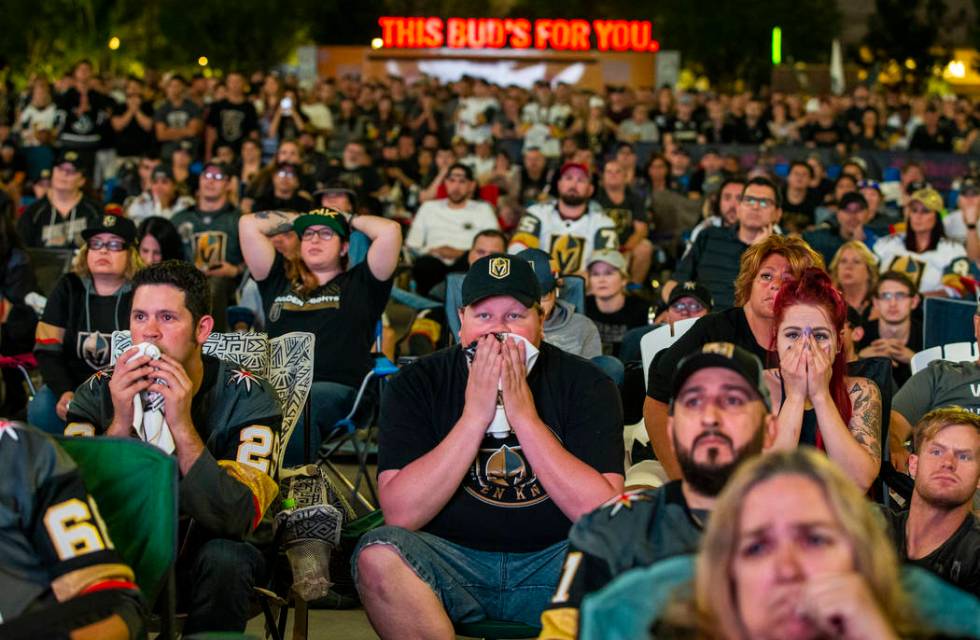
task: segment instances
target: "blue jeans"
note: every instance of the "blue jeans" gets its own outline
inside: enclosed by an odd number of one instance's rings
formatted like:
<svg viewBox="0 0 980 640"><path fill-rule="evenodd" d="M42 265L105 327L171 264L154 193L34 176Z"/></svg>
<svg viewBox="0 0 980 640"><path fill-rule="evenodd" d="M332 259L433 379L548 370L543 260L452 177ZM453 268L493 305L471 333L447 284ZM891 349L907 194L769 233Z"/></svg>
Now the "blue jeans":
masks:
<svg viewBox="0 0 980 640"><path fill-rule="evenodd" d="M43 384L28 405L27 412L27 419L29 423L50 434L63 435L66 424L57 414L56 408L59 398L49 386Z"/></svg>
<svg viewBox="0 0 980 640"><path fill-rule="evenodd" d="M311 456L315 459L317 451L322 441L330 435L336 423L350 412L356 395L356 389L337 383L321 381L313 383L310 393L311 413ZM304 419L302 413L287 445L284 461L286 467L303 464L303 441Z"/></svg>
<svg viewBox="0 0 980 640"><path fill-rule="evenodd" d="M265 586L266 576L266 561L261 551L247 542L216 538L206 542L192 555L181 562L177 569L182 601L180 610L187 610L188 617L182 631L184 636L197 632L224 631L243 632L247 626L255 586Z"/></svg>
<svg viewBox="0 0 980 640"><path fill-rule="evenodd" d="M622 387L625 376L625 368L622 362L614 356L601 355L591 358L591 362L597 366L604 373L613 380L618 387Z"/></svg>
<svg viewBox="0 0 980 640"><path fill-rule="evenodd" d="M425 532L415 532L392 526L384 526L363 535L352 557L352 576L357 582L357 559L361 550L370 545L383 544L392 546L418 577L426 583L440 599L450 619L455 622L475 622L486 618L519 622L540 627L540 616L550 600L558 581L567 547L567 541L558 542L542 550L526 553L491 552L471 549Z"/></svg>

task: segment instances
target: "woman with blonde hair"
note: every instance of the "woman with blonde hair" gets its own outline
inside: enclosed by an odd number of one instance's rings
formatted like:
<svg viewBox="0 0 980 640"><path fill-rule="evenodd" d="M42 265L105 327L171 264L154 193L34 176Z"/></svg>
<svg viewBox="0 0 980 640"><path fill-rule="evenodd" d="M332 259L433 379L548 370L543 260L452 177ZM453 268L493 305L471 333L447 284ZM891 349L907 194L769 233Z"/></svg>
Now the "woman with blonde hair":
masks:
<svg viewBox="0 0 980 640"><path fill-rule="evenodd" d="M44 384L28 406L28 421L50 433L62 433L68 405L77 387L93 374L109 366L112 331L128 329L132 294L130 283L136 272L144 266L135 243L136 229L131 219L106 215L81 233L86 243L75 258L70 272L59 279L47 301L42 318L37 327L35 351Z"/></svg>
<svg viewBox="0 0 980 640"><path fill-rule="evenodd" d="M848 477L826 457L806 446L790 451L768 453L742 465L720 494L708 523L696 564L692 598L673 602L652 630L653 637L725 640L767 640L835 638L846 640L932 637L912 617L910 603L902 589L897 555L872 507Z"/></svg>
<svg viewBox="0 0 980 640"><path fill-rule="evenodd" d="M401 248L401 229L398 223L375 216L354 216L329 208L321 208L302 215L291 212L267 211L242 216L239 223L239 235L244 259L259 288L269 336L274 337L293 331L309 332L315 334L314 382L311 392L311 428L313 451L328 436L335 423L350 411L359 385L373 364L370 353L375 337L375 328L388 300ZM352 231L360 231L370 240L370 246L365 261L348 268L349 239ZM285 465L302 463L303 427L301 422L286 448ZM278 252L271 237L295 233L299 238L299 249L289 255Z"/></svg>
<svg viewBox="0 0 980 640"><path fill-rule="evenodd" d="M878 262L876 257L862 241L852 240L843 244L836 252L830 264L829 273L834 284L842 294L848 306L855 310L863 320L868 320L872 307L871 301L878 277Z"/></svg>
<svg viewBox="0 0 980 640"><path fill-rule="evenodd" d="M650 370L647 398L644 405L645 424L658 459L662 462L669 477L678 478L679 473L666 429L667 407L671 377L681 358L710 342L731 342L746 349L765 363L773 360L770 353L774 320L774 304L776 293L784 282L799 279L808 267L824 268L823 258L800 238L770 235L745 250L741 257L739 273L734 281L736 306L702 317L670 347L657 356Z"/></svg>

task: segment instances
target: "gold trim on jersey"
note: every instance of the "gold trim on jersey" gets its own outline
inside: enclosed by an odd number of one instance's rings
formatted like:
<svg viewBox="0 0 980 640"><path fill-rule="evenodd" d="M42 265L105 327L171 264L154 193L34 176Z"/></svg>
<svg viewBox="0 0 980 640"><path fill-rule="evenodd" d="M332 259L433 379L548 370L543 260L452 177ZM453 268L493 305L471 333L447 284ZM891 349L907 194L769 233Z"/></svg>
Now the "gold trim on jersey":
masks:
<svg viewBox="0 0 980 640"><path fill-rule="evenodd" d="M131 582L135 580L132 570L124 564L100 564L82 568L65 574L54 579L51 584L52 590L59 602L64 602L75 597L85 589L98 582L109 580L123 580Z"/></svg>

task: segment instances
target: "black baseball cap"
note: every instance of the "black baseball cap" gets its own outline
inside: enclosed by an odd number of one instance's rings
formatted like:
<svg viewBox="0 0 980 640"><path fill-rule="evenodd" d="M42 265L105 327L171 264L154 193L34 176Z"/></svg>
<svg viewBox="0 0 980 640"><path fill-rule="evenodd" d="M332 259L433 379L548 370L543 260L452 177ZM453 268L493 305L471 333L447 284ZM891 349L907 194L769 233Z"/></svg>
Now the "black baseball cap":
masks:
<svg viewBox="0 0 980 640"><path fill-rule="evenodd" d="M301 237L308 227L320 225L329 227L343 239L347 239L350 234L350 229L346 214L337 210L330 208L324 207L315 209L296 218L293 223L293 230Z"/></svg>
<svg viewBox="0 0 980 640"><path fill-rule="evenodd" d="M337 183L335 184L330 184L325 187L314 192L314 201L322 205L322 196L327 195L336 195L338 194L345 195L351 203L352 210L350 213L356 212L358 208L358 199L356 191L353 190L342 184Z"/></svg>
<svg viewBox="0 0 980 640"><path fill-rule="evenodd" d="M153 170L151 174L151 180L154 181L158 178L162 177L173 181L175 180L171 166L169 164L159 163Z"/></svg>
<svg viewBox="0 0 980 640"><path fill-rule="evenodd" d="M54 163L53 167L58 167L64 164L69 164L76 170L81 170L80 157L77 151L69 149L70 150L65 150L60 153Z"/></svg>
<svg viewBox="0 0 980 640"><path fill-rule="evenodd" d="M963 178L960 183L959 190L959 194L964 195L975 195L980 194L980 176L971 175Z"/></svg>
<svg viewBox="0 0 980 640"><path fill-rule="evenodd" d="M850 204L858 203L862 209L867 209L869 205L865 197L858 191L846 192L841 198L839 204L839 209L846 209Z"/></svg>
<svg viewBox="0 0 980 640"><path fill-rule="evenodd" d="M705 286L694 281L687 281L678 284L672 289L667 302L668 307L680 299L686 297L692 297L699 301L709 312L713 306L713 299L710 292Z"/></svg>
<svg viewBox="0 0 980 640"><path fill-rule="evenodd" d="M483 257L472 264L463 281L461 302L462 306L468 306L487 298L495 296L508 296L512 297L528 308L540 302L541 288L531 264L526 259L501 253L495 253Z"/></svg>
<svg viewBox="0 0 980 640"><path fill-rule="evenodd" d="M553 270L549 254L539 249L529 248L517 253L516 257L525 259L531 264L540 287L542 295L549 293L556 288L557 282Z"/></svg>
<svg viewBox="0 0 980 640"><path fill-rule="evenodd" d="M767 409L771 412L772 404L768 388L764 378L763 367L757 356L730 342L712 342L702 346L700 350L684 357L679 363L671 383L671 413L673 409L673 402L689 377L699 370L707 368L723 368L731 370L743 377L758 394Z"/></svg>
<svg viewBox="0 0 980 640"><path fill-rule="evenodd" d="M110 233L118 236L124 240L127 244L133 243L136 237L136 228L134 223L128 218L110 214L106 214L97 220L95 224L89 226L81 232L81 235L86 241L98 234L105 233Z"/></svg>

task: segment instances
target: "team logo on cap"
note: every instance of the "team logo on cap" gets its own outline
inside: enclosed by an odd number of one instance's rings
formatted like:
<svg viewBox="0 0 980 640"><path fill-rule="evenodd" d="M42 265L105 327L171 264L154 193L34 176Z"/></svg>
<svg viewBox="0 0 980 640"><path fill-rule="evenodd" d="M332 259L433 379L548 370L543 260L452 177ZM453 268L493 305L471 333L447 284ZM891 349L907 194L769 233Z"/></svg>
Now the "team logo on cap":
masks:
<svg viewBox="0 0 980 640"><path fill-rule="evenodd" d="M109 227L113 227L116 223L116 216L106 215L103 219L103 226L108 228Z"/></svg>
<svg viewBox="0 0 980 640"><path fill-rule="evenodd" d="M691 291L695 290L697 286L695 282L691 281L686 281L683 286L684 290L688 290Z"/></svg>
<svg viewBox="0 0 980 640"><path fill-rule="evenodd" d="M961 276L969 276L970 267L968 258L957 258L950 264L950 271L955 274Z"/></svg>
<svg viewBox="0 0 980 640"><path fill-rule="evenodd" d="M510 259L505 257L498 257L491 259L489 265L489 275L496 279L503 279L510 275Z"/></svg>
<svg viewBox="0 0 980 640"><path fill-rule="evenodd" d="M735 345L733 343L725 342L712 342L704 345L702 349L702 353L711 354L718 354L730 359L733 357Z"/></svg>
<svg viewBox="0 0 980 640"><path fill-rule="evenodd" d="M79 156L76 152L72 151L67 151L64 155L63 159L68 162L73 162L71 163L77 162Z"/></svg>

